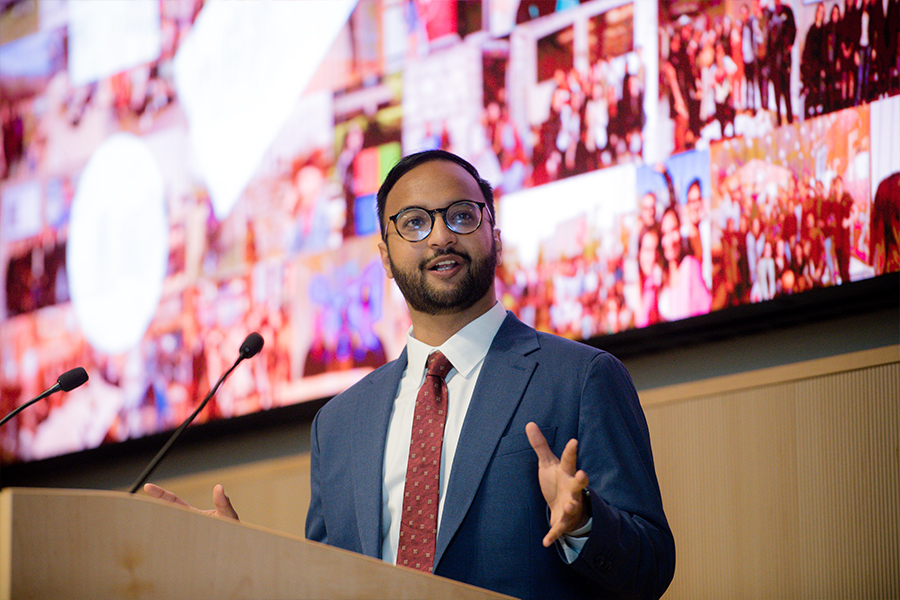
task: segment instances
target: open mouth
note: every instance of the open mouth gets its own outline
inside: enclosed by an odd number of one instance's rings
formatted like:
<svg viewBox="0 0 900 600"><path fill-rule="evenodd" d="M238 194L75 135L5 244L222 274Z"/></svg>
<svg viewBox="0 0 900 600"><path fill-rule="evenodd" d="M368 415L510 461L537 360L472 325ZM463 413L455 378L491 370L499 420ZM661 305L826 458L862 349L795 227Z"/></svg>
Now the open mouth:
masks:
<svg viewBox="0 0 900 600"><path fill-rule="evenodd" d="M441 272L451 270L459 263L455 260L442 260L432 266L430 270Z"/></svg>
<svg viewBox="0 0 900 600"><path fill-rule="evenodd" d="M462 257L451 255L445 255L431 261L427 264L426 269L436 273L448 273L453 271L462 265L464 261Z"/></svg>

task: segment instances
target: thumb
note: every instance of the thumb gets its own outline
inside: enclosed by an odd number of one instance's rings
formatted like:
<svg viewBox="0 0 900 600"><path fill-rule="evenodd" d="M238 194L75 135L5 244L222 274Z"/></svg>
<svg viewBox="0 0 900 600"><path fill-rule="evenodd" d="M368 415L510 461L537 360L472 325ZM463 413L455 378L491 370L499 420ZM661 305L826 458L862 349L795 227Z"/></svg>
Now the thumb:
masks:
<svg viewBox="0 0 900 600"><path fill-rule="evenodd" d="M225 493L224 488L221 484L217 484L214 488L213 493L213 503L216 508L216 512L219 516L236 520L240 520L230 500Z"/></svg>

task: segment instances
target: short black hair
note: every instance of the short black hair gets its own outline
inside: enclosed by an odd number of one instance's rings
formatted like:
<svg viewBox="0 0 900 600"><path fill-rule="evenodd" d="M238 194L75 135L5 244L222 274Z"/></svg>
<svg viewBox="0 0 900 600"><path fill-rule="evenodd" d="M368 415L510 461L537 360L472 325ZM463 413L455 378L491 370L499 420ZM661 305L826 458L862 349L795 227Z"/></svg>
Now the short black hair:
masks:
<svg viewBox="0 0 900 600"><path fill-rule="evenodd" d="M404 157L393 167L385 178L377 193L376 199L378 220L383 238L386 236L385 211L387 196L391 190L400 178L414 168L424 163L439 160L449 161L457 164L464 168L474 179L477 183L488 208L492 227L496 221L495 216L493 188L490 183L482 178L475 167L460 156L441 149L433 149L414 153Z"/></svg>

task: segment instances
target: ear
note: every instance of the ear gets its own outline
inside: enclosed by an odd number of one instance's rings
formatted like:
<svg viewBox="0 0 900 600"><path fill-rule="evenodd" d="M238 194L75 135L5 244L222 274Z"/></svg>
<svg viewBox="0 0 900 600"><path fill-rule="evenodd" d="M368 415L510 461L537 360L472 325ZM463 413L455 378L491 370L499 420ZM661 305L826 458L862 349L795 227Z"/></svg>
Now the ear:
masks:
<svg viewBox="0 0 900 600"><path fill-rule="evenodd" d="M389 279L393 279L393 275L392 270L390 264L389 256L389 252L385 241L378 242L378 248L380 252L383 266L384 270L385 268L386 275Z"/></svg>
<svg viewBox="0 0 900 600"><path fill-rule="evenodd" d="M502 244L500 230L496 228L493 229L493 234L497 252L497 266L501 265L503 261Z"/></svg>

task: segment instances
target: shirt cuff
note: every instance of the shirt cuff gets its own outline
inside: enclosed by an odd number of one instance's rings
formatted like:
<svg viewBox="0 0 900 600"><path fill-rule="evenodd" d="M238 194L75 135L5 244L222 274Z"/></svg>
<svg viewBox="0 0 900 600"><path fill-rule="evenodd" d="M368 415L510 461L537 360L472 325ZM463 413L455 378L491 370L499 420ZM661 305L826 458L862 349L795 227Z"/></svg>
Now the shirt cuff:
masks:
<svg viewBox="0 0 900 600"><path fill-rule="evenodd" d="M587 542L592 526L592 517L584 526L568 534L564 534L558 539L566 560L569 565L577 559Z"/></svg>

